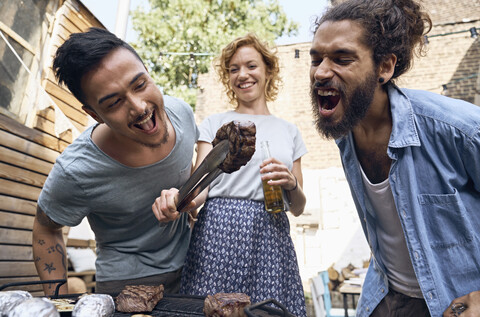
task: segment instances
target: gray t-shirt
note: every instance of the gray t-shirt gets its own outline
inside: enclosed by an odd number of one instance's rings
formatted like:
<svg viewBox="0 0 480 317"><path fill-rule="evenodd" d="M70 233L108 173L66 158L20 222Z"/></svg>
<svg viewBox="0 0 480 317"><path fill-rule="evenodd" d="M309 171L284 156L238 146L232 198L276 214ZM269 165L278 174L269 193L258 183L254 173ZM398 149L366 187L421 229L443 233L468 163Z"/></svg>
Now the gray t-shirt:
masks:
<svg viewBox="0 0 480 317"><path fill-rule="evenodd" d="M264 197L261 181L260 168L260 164L263 162L260 147L260 141L269 141L270 154L275 158L282 162L291 170L293 166L293 162L308 152L297 127L293 124L272 115L257 115L243 114L232 111L227 112L211 115L204 120L200 126L200 136L199 141L203 141L211 143L215 137L217 130L224 124L233 120L254 122L256 126L256 150L250 161L244 166L237 171L230 174L223 173L211 183L208 197L230 197L263 201Z"/></svg>
<svg viewBox="0 0 480 317"><path fill-rule="evenodd" d="M190 231L187 214L183 214L178 220L161 225L153 214L152 205L163 189L179 188L190 176L194 145L199 135L191 107L187 104L172 97L164 96L165 110L176 132L176 143L170 154L159 162L147 166L134 168L126 166L113 159L100 150L91 139L93 125L80 135L58 158L46 181L37 203L51 219L60 224L70 226L78 225L86 216L97 240L96 277L98 281L106 281L137 278L174 271L183 265L190 238Z"/></svg>

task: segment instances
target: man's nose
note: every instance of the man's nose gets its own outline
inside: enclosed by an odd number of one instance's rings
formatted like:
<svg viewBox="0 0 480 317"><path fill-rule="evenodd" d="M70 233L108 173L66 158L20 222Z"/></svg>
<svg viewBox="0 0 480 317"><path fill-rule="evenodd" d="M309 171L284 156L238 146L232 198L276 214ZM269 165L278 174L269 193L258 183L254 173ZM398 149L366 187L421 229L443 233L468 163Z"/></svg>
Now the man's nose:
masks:
<svg viewBox="0 0 480 317"><path fill-rule="evenodd" d="M333 76L333 72L329 61L327 60L323 60L316 68L314 73L314 77L315 81L320 82L322 82L330 80Z"/></svg>
<svg viewBox="0 0 480 317"><path fill-rule="evenodd" d="M128 97L130 105L131 112L137 114L137 115L140 113L144 113L147 107L147 103L141 98L134 96L132 97Z"/></svg>

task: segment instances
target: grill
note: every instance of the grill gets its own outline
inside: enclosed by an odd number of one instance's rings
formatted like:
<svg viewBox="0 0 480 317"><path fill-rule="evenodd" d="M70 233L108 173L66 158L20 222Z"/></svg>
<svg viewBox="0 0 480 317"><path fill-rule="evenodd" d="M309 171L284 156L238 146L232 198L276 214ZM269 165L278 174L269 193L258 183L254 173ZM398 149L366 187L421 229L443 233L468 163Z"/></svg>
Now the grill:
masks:
<svg viewBox="0 0 480 317"><path fill-rule="evenodd" d="M164 294L164 297L158 303L152 312L145 313L154 317L185 317L204 316L203 309L205 297L201 296L174 294ZM245 308L245 312L248 317L268 317L272 316L295 317L284 306L273 299L270 299L265 301L253 304ZM42 281L23 282L0 285L0 291L6 288L27 285L51 283L58 283L54 295L50 298L60 298L77 299L81 294L72 294L58 295L59 287L64 284L67 280L48 280ZM125 313L116 311L113 317L130 317L136 313ZM71 317L71 312L60 312L60 317Z"/></svg>
<svg viewBox="0 0 480 317"><path fill-rule="evenodd" d="M205 297L197 296L180 295L172 294L165 294L164 296L158 303L152 312L146 314L156 317L165 317L169 316L173 317L204 316L203 310L203 306ZM115 311L114 317L130 317L133 313L124 313Z"/></svg>

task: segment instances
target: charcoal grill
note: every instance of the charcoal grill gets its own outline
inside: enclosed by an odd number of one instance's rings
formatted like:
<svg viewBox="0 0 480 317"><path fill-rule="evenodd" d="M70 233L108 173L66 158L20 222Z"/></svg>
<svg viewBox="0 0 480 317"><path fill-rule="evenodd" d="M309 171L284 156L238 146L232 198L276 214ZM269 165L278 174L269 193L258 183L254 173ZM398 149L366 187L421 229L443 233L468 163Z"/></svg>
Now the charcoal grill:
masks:
<svg viewBox="0 0 480 317"><path fill-rule="evenodd" d="M155 317L187 317L204 316L203 310L205 297L201 296L174 294L165 294L152 311L145 314ZM270 299L265 301L253 304L245 308L245 312L248 317L274 317L278 316L289 317L295 317L284 306L273 299ZM53 283L58 283L54 295L49 298L53 299L58 298L78 299L82 294L70 294L58 295L58 289L67 281L64 279L62 280L52 280L25 282L12 283L0 285L0 290L27 285ZM115 311L114 317L129 317L135 314ZM60 312L60 317L71 317L71 312ZM119 294L109 294L114 298Z"/></svg>

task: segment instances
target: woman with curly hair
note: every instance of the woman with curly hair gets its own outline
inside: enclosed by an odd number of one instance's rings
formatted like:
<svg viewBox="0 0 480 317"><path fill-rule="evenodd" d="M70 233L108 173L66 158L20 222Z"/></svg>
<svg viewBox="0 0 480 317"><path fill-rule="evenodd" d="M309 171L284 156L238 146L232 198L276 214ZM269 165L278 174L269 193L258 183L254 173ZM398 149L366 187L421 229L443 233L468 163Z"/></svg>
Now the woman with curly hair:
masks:
<svg viewBox="0 0 480 317"><path fill-rule="evenodd" d="M194 205L199 206L206 200L193 229L191 241L182 275L182 284L180 293L204 296L221 292L242 292L250 296L252 304L272 298L286 306L288 310L297 316L306 316L304 293L293 243L291 238L288 218L286 212L270 213L265 210L262 179L272 185L280 185L288 197L290 212L296 217L303 213L306 200L302 188L301 158L307 151L299 131L295 125L271 114L266 102L276 99L280 82L278 57L252 33L234 40L224 48L217 60L217 70L229 98L236 109L208 116L200 126L201 135L198 142L197 167L211 149L217 130L224 124L234 120L254 122L256 129L256 150L250 161L236 172L229 174L224 173L211 183L209 189L196 198ZM259 145L261 141L269 141L272 157L263 161ZM170 195L164 195L170 207L174 208L175 190Z"/></svg>

